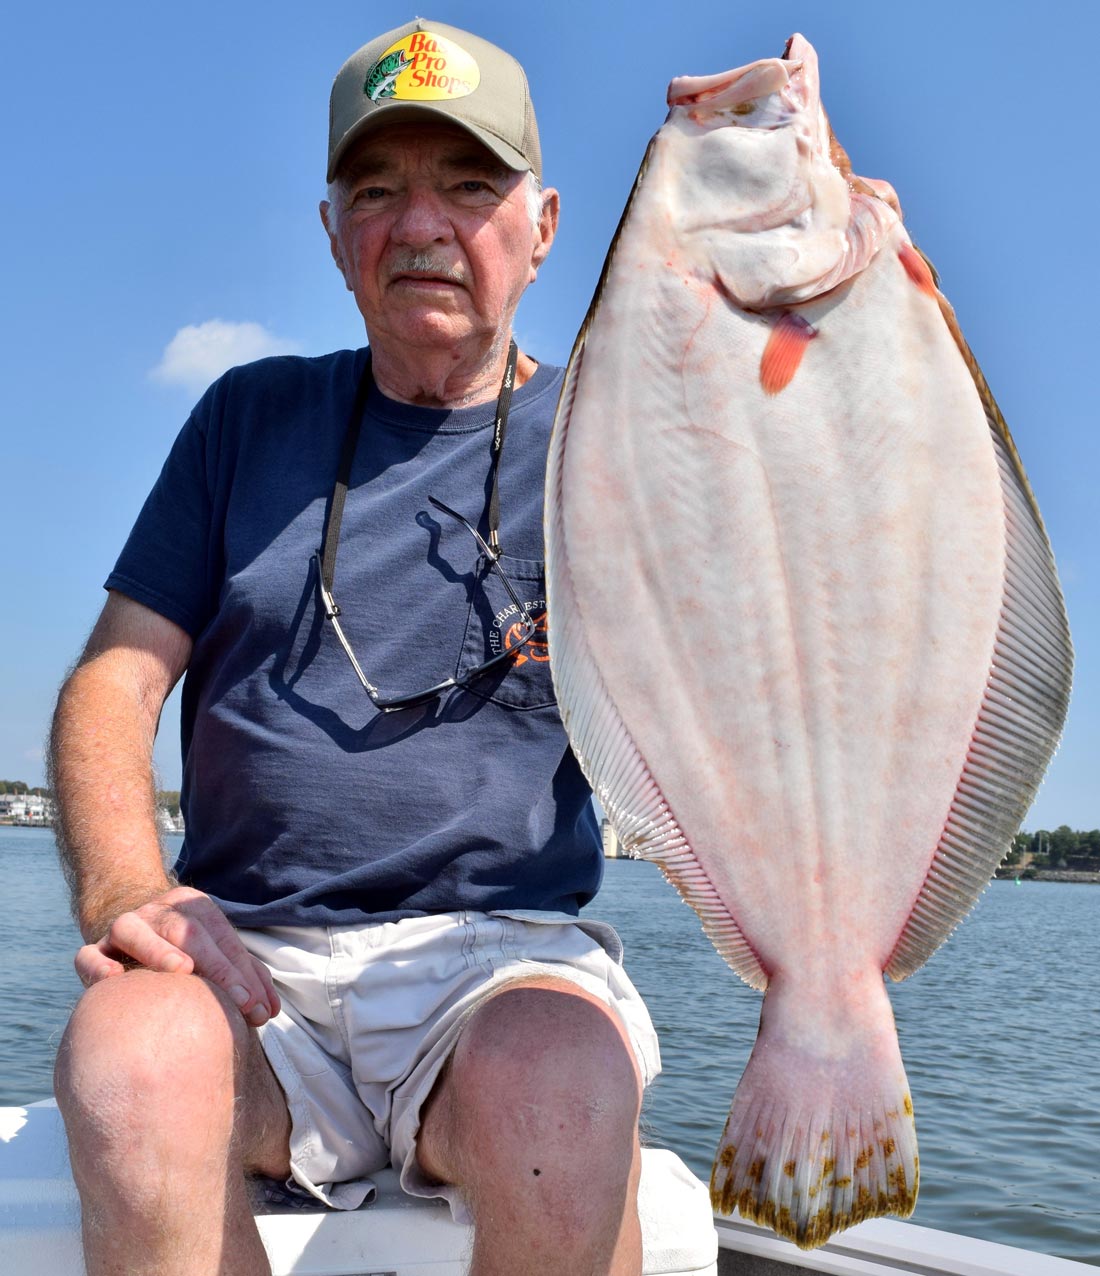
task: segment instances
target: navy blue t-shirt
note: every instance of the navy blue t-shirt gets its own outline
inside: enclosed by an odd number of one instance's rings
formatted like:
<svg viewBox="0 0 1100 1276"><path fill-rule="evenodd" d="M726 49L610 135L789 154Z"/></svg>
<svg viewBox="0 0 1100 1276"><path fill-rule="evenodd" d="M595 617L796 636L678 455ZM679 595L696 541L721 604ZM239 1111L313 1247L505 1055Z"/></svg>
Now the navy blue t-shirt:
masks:
<svg viewBox="0 0 1100 1276"><path fill-rule="evenodd" d="M276 358L233 369L209 389L185 424L106 584L181 625L195 641L182 699L184 845L176 870L181 880L211 894L238 926L349 924L463 909L550 909L576 913L598 888L603 864L589 790L568 745L554 700L543 628L511 661L429 705L382 715L366 696L320 605L315 563L347 421L366 354L364 349L314 358ZM374 387L368 399L343 517L334 588L344 629L368 678L385 696L412 693L484 662L513 639L514 608L468 531L428 503L433 494L485 532L494 401L457 411L419 408L388 400ZM502 564L532 614L546 617L542 519L545 457L562 371L544 365L514 394L500 473Z"/></svg>

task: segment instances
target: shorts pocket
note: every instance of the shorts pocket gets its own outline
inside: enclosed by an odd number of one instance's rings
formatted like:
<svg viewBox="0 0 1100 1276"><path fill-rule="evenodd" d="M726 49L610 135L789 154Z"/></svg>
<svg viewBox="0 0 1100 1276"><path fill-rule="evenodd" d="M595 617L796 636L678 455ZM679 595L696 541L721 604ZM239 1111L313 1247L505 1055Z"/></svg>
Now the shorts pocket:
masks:
<svg viewBox="0 0 1100 1276"><path fill-rule="evenodd" d="M539 926L574 926L600 946L616 965L622 966L624 949L621 939L612 924L596 919L538 910L491 910L488 915L492 917L499 917Z"/></svg>
<svg viewBox="0 0 1100 1276"><path fill-rule="evenodd" d="M500 564L521 602L536 623L535 634L519 648L513 658L498 665L467 685L470 692L500 705L528 709L547 707L555 702L550 670L546 626L545 571L544 561L518 559L503 555ZM469 609L459 668L459 676L516 646L520 627L520 613L497 572L492 570L483 555L478 562L478 580Z"/></svg>

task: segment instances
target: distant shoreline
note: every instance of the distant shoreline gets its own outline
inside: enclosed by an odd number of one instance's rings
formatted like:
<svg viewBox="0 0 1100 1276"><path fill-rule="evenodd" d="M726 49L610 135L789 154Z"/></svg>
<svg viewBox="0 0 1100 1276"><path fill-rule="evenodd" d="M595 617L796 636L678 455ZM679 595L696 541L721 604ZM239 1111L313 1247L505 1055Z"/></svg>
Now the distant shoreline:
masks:
<svg viewBox="0 0 1100 1276"><path fill-rule="evenodd" d="M1041 869L1023 873L1017 866L1007 866L997 870L994 880L1017 880L1024 882L1036 881L1043 882L1064 882L1082 884L1100 884L1100 871L1061 869Z"/></svg>
<svg viewBox="0 0 1100 1276"><path fill-rule="evenodd" d="M1100 884L1100 870L1060 869L1033 869L1027 866L1014 865L998 867L992 880L1028 882L1059 882L1075 884ZM0 819L0 828L7 827L51 829L52 825L46 822ZM632 859L632 856L622 854L617 845L614 852L609 854L605 848L605 859ZM182 835L182 830L160 830L168 835Z"/></svg>

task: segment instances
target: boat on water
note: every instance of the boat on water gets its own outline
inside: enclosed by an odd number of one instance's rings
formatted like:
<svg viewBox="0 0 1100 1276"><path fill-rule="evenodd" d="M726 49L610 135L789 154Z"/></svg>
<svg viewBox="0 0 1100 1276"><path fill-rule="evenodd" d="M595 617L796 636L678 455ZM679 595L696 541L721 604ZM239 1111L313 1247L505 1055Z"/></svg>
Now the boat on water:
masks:
<svg viewBox="0 0 1100 1276"><path fill-rule="evenodd" d="M876 1219L839 1234L820 1249L807 1252L742 1219L713 1217L707 1189L672 1151L645 1149L640 1197L646 1276L807 1276L811 1273L862 1276L1097 1276L1091 1265L886 1219ZM464 1276L470 1247L470 1229L454 1223L444 1202L409 1197L400 1190L394 1170L376 1174L377 1196L355 1212L331 1211L319 1205L254 1202L258 1226L276 1276ZM82 1276L78 1200L70 1172L63 1126L55 1103L47 1101L22 1107L0 1108L0 1272L5 1276Z"/></svg>

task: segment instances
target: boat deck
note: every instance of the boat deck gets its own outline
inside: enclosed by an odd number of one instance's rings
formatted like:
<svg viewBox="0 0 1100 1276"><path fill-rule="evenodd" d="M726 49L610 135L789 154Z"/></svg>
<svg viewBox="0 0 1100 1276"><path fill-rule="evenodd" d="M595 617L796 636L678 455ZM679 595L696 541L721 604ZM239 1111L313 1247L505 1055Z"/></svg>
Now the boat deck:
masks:
<svg viewBox="0 0 1100 1276"><path fill-rule="evenodd" d="M866 1276L1099 1276L1097 1267L887 1219L873 1220L844 1232L819 1249L806 1252L739 1218L712 1217L706 1188L671 1151L645 1149L640 1196L645 1259L643 1276ZM466 1276L471 1230L454 1223L444 1202L408 1197L399 1188L395 1171L376 1174L377 1199L353 1213L256 1202L257 1223L276 1276ZM5 1276L82 1276L78 1202L70 1174L63 1126L54 1103L0 1109L0 1272Z"/></svg>

